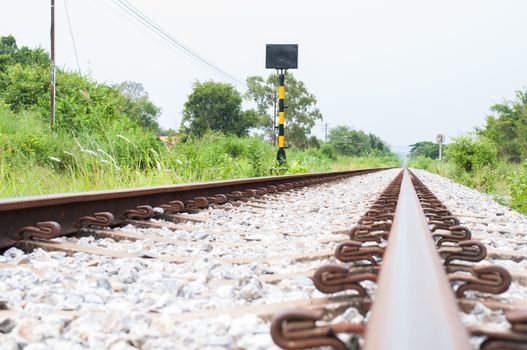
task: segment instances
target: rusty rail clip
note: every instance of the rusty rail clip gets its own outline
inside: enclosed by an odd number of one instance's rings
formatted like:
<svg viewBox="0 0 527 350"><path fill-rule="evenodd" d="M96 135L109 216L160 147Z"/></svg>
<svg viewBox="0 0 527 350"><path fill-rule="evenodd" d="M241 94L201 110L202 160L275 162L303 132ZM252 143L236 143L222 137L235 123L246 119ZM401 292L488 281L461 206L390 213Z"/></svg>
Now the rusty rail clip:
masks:
<svg viewBox="0 0 527 350"><path fill-rule="evenodd" d="M335 257L342 262L362 261L366 261L370 262L372 266L376 266L377 264L376 256L381 260L384 253L384 249L377 246L362 246L362 243L357 241L349 240L350 241L345 241L338 244L335 250Z"/></svg>
<svg viewBox="0 0 527 350"><path fill-rule="evenodd" d="M486 338L480 346L480 350L527 350L527 310L507 310L505 314L507 320L511 325L510 330L503 330L487 329L486 327L480 328L477 326L470 327L471 334L474 336L485 336Z"/></svg>
<svg viewBox="0 0 527 350"><path fill-rule="evenodd" d="M362 335L364 332L365 326L361 324L357 324L346 322L322 325L315 324L323 318L323 310L317 310L289 309L281 312L274 317L271 323L271 337L276 344L284 349L305 349L324 346L329 346L336 350L347 350L346 344L336 336L339 333L352 333Z"/></svg>
<svg viewBox="0 0 527 350"><path fill-rule="evenodd" d="M163 204L160 206L164 211L164 213L169 214L176 214L182 212L185 208L185 206L183 202L178 200L173 200L175 201L171 201L167 204Z"/></svg>
<svg viewBox="0 0 527 350"><path fill-rule="evenodd" d="M447 229L441 229L449 232L445 233L441 232L435 232L440 228L435 227L431 230L433 234L433 238L438 239L435 246L440 247L443 243L448 242L457 243L461 241L471 240L471 231L467 228L463 226L452 226Z"/></svg>
<svg viewBox="0 0 527 350"><path fill-rule="evenodd" d="M108 212L99 212L91 216L85 216L80 218L78 223L77 223L76 227L81 228L101 228L108 227L114 223L114 217L112 213Z"/></svg>
<svg viewBox="0 0 527 350"><path fill-rule="evenodd" d="M446 266L450 265L453 260L460 260L470 262L478 262L486 258L487 252L485 245L479 241L473 240L466 240L458 243L458 246L444 246L438 249L438 253L444 258L444 265Z"/></svg>
<svg viewBox="0 0 527 350"><path fill-rule="evenodd" d="M336 265L326 265L321 267L317 270L312 278L315 286L318 290L324 293L334 293L346 290L357 290L358 296L363 297L368 296L367 291L358 283L367 280L374 282L378 281L375 273L353 273L353 270Z"/></svg>
<svg viewBox="0 0 527 350"><path fill-rule="evenodd" d="M383 222L385 223L376 223L369 225L356 225L349 231L350 239L355 241L364 242L372 241L374 242L381 243L383 238L387 241L391 223Z"/></svg>
<svg viewBox="0 0 527 350"><path fill-rule="evenodd" d="M61 226L56 222L50 221L36 223L36 226L27 226L22 228L17 231L16 236L21 240L26 240L34 238L38 239L47 240L54 238L59 236L61 232Z"/></svg>
<svg viewBox="0 0 527 350"><path fill-rule="evenodd" d="M456 273L448 275L450 282L466 282L458 287L456 291L456 297L460 298L464 297L465 292L471 290L494 294L500 294L508 290L511 283L511 274L503 267L494 265L484 266L476 266L478 265L472 267L472 269L467 271L471 274Z"/></svg>
<svg viewBox="0 0 527 350"><path fill-rule="evenodd" d="M155 215L154 211L152 207L148 205L141 205L136 207L136 209L131 209L125 212L124 215L127 219L134 220L147 220L154 217Z"/></svg>
<svg viewBox="0 0 527 350"><path fill-rule="evenodd" d="M432 225L431 231L433 232L438 229L448 229L453 226L459 226L460 222L458 218L451 216L444 216L439 219L437 218L432 219L434 220L429 220L429 225Z"/></svg>

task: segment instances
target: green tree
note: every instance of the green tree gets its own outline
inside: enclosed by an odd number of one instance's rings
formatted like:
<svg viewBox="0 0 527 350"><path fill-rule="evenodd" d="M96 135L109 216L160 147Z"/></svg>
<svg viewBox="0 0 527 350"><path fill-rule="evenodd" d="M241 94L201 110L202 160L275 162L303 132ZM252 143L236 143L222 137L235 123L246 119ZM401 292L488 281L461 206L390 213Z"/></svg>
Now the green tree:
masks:
<svg viewBox="0 0 527 350"><path fill-rule="evenodd" d="M474 137L470 135L466 135L454 139L445 150L445 155L450 162L457 168L470 173L476 170L479 170L485 167L493 167L497 161L497 148L493 141L484 137Z"/></svg>
<svg viewBox="0 0 527 350"><path fill-rule="evenodd" d="M390 153L390 150L386 143L377 136L372 134L367 134L359 130L354 130L347 126L338 126L331 129L328 136L328 143L333 146L336 152L342 155L351 156L374 155L380 155Z"/></svg>
<svg viewBox="0 0 527 350"><path fill-rule="evenodd" d="M149 99L141 84L126 82L118 86L111 86L95 82L89 77L61 69L57 69L57 78L56 120L58 128L68 132L75 133L86 130L104 132L110 124L119 123L133 127L137 125L154 130L158 127L156 119L160 111ZM12 111L33 110L39 112L42 118L47 121L49 117L49 97L50 61L46 52L40 48L33 49L26 47L19 48L14 37L10 36L0 37L0 100L7 104Z"/></svg>
<svg viewBox="0 0 527 350"><path fill-rule="evenodd" d="M131 119L137 122L142 127L158 131L160 130L157 120L161 111L161 109L152 103L149 99L148 94L141 83L130 81L126 81L116 86L123 95L123 112Z"/></svg>
<svg viewBox="0 0 527 350"><path fill-rule="evenodd" d="M222 83L211 81L201 82L197 81L193 86L193 90L184 106L182 124L183 129L188 133L193 135L200 136L204 135L207 130L221 131L226 134L234 134L238 136L242 136L247 135L250 128L256 125L255 112L251 110L247 111L242 111L242 95L230 84Z"/></svg>
<svg viewBox="0 0 527 350"><path fill-rule="evenodd" d="M47 53L41 48L32 49L25 47L18 48L16 40L12 35L0 37L0 73L5 72L10 65L19 64L24 66L31 65L37 65L43 67L50 67L50 60Z"/></svg>
<svg viewBox="0 0 527 350"><path fill-rule="evenodd" d="M421 141L411 145L410 154L411 157L415 157L422 156L433 159L437 159L439 156L439 145L435 143L428 141Z"/></svg>
<svg viewBox="0 0 527 350"><path fill-rule="evenodd" d="M7 66L0 79L0 98L4 100L10 107L13 111L17 112L24 109L33 109L45 95L49 93L49 72L46 67L31 65L26 66L16 63ZM49 96L47 100L49 101Z"/></svg>
<svg viewBox="0 0 527 350"><path fill-rule="evenodd" d="M288 72L285 78L285 88L286 92L285 101L286 108L285 137L287 142L301 148L309 147L309 136L313 127L317 120L322 120L322 115L320 111L316 106L317 102L316 97L308 91L305 85L302 81L296 79L292 74ZM262 130L270 140L276 132L273 128L273 124L274 118L273 114L275 99L275 94L278 84L278 74L271 74L266 80L260 76L252 76L247 78L247 83L248 89L245 95L245 99L256 103L256 109L258 128Z"/></svg>
<svg viewBox="0 0 527 350"><path fill-rule="evenodd" d="M527 90L523 91L517 91L515 100L493 105L490 109L493 114L487 116L486 124L484 128L478 129L479 134L493 141L496 145L498 149L498 153L500 157L513 162L519 162L523 159L527 158Z"/></svg>

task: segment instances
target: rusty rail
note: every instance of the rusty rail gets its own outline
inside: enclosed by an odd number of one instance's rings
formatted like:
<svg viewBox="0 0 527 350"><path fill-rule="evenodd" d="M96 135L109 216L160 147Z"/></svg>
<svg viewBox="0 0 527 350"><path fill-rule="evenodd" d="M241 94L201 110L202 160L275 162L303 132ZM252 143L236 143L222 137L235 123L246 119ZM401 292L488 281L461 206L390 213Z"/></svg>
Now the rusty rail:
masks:
<svg viewBox="0 0 527 350"><path fill-rule="evenodd" d="M405 170L395 216L390 233L389 243L383 257L383 263L378 280L378 285L372 309L372 315L368 323L365 336L365 350L402 349L470 349L468 334L459 317L455 298L442 265L423 211L411 182L409 173Z"/></svg>
<svg viewBox="0 0 527 350"><path fill-rule="evenodd" d="M454 293L460 303L464 303L465 294L470 291L479 295L500 294L507 291L512 281L511 273L499 265L479 264L488 255L484 243L473 239L469 228L460 225L460 220L410 171L406 170L398 175L352 229L340 233L349 233L351 240L343 242L337 246L334 257L348 265L326 265L319 268L313 277L314 286L325 294L353 290L354 294L349 294L349 305L365 316L369 309L372 315L367 323L343 322L335 318L332 310L289 309L277 314L271 324L271 335L276 344L285 349L302 349L325 345L337 350L356 349L360 341L366 350L393 349L470 349L468 331L459 319ZM527 310L511 310L507 309L506 316L511 326L510 330L497 330L480 325L469 328L471 336L485 336L485 340L481 345L480 350L527 350ZM378 282L377 291L369 295L361 282ZM371 296L375 299L372 307Z"/></svg>
<svg viewBox="0 0 527 350"><path fill-rule="evenodd" d="M0 200L0 249L14 245L18 241L31 237L48 239L62 235L74 233L84 226L92 226L105 227L117 225L127 219L148 219L157 215L152 208L161 206L166 212L173 213L200 208L205 208L210 204L220 204L230 201L244 200L246 198L260 196L267 193L273 193L313 184L384 170L388 168L358 170L278 176L175 185L63 194L4 199Z"/></svg>

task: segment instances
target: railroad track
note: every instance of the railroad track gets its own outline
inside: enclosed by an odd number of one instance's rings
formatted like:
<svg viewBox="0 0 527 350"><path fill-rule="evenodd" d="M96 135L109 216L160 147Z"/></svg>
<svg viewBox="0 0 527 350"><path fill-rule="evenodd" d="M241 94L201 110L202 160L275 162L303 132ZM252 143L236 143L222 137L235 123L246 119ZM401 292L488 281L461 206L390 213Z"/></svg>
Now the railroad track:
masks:
<svg viewBox="0 0 527 350"><path fill-rule="evenodd" d="M355 337L365 331L364 315L373 308L367 329L374 328L382 295L392 298L386 291L394 287L376 286L378 275L385 273L391 245L388 237L397 200L398 182L393 183L388 193L380 193L401 170L367 171L266 178L136 190L35 198L30 200L0 201L1 241L6 251L0 262L0 293L0 347L39 344L54 348L230 348L265 349L273 347L269 331L273 317L273 339L285 348L301 348L307 345L330 345L347 348L356 343L372 344L378 336ZM527 274L521 269L524 253L512 248L527 243L512 233L506 238L474 232L471 245L458 246L459 236L467 233L461 229L451 230L451 226L438 228L435 240L443 239L438 255L452 263L446 268L452 275L454 288L460 297L457 303L468 319L482 310L504 321L503 310L521 310L527 303L519 297L489 295L468 291L459 292L460 286L474 284L474 275L455 256L480 258L482 248L497 267L485 274L508 273L512 280L510 289L522 292L527 280ZM517 340L513 345L525 346L520 321L515 323L515 331L491 328L495 324L480 319L469 325L476 345L484 337L501 341ZM459 218L481 223L483 218L474 213L463 213ZM436 206L430 210L446 210L437 202L431 202ZM371 214L381 214L373 224ZM301 311L281 311L300 306ZM398 275L402 270L397 268L390 275ZM381 339L387 334L380 325ZM351 229L359 221L360 227Z"/></svg>
<svg viewBox="0 0 527 350"><path fill-rule="evenodd" d="M313 282L317 289L328 294L351 290L358 299L358 310L371 312L368 321L329 320L324 310L290 309L277 314L272 321L271 332L274 342L284 349L300 349L327 346L340 350L356 347L360 343L364 349L470 349L474 347L484 349L527 349L527 304L525 299L499 298L513 286L516 290L525 284L525 270L521 269L511 272L499 264L490 264L484 261L488 256L495 261L524 261L527 257L523 252L487 248L483 242L487 237L473 237L469 228L460 225L460 221L426 186L415 174L406 171L397 176L377 200L348 233L350 240L341 243L335 250L335 258L349 265L328 265L320 267L313 275ZM465 326L458 314L458 307L466 313L481 313L481 307L496 310L496 318L505 316L510 325L509 330L482 323ZM379 282L373 296L362 284L367 281ZM509 243L525 246L526 241L515 240ZM386 248L380 245L387 240Z"/></svg>

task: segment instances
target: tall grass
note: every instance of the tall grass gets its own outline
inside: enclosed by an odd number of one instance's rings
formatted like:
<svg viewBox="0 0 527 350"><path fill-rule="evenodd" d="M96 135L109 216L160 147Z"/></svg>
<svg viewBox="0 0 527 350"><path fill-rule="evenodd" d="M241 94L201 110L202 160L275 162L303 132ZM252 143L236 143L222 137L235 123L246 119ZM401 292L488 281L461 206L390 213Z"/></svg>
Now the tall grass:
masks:
<svg viewBox="0 0 527 350"><path fill-rule="evenodd" d="M409 160L409 167L424 169L449 178L464 185L492 195L497 201L521 212L527 214L527 162L523 164L512 163L501 160L497 160L493 166L487 166L477 167L469 172L461 168L449 160L441 161L419 156Z"/></svg>
<svg viewBox="0 0 527 350"><path fill-rule="evenodd" d="M239 138L210 132L200 139L191 139L172 148L167 147L153 135L133 125L107 124L102 133L92 134L87 130L73 135L67 132L50 133L47 124L35 114L26 112L14 114L0 105L0 197L5 197L134 187L270 175L275 167L276 148L256 137ZM280 170L284 173L298 173L398 165L396 159L388 157L350 158L328 156L323 149L300 150L288 149L288 166Z"/></svg>

